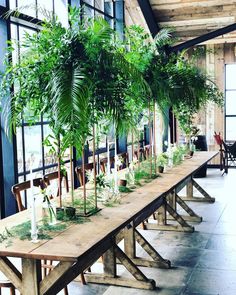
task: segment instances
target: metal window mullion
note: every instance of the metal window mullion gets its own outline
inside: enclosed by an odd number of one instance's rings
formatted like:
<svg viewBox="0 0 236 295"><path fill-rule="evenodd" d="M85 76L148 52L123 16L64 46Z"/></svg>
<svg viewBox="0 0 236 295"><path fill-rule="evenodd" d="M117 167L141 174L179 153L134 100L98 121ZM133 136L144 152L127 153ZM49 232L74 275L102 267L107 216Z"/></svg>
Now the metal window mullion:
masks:
<svg viewBox="0 0 236 295"><path fill-rule="evenodd" d="M38 20L38 0L35 0L35 4L36 8L35 6L36 10L36 17Z"/></svg>

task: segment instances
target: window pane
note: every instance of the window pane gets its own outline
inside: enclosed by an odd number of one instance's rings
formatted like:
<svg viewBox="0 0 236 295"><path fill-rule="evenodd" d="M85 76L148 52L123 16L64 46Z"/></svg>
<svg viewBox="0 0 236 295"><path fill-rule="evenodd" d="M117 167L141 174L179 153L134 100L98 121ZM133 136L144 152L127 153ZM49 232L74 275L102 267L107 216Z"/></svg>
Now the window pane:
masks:
<svg viewBox="0 0 236 295"><path fill-rule="evenodd" d="M236 141L236 117L226 117L226 140L235 141Z"/></svg>
<svg viewBox="0 0 236 295"><path fill-rule="evenodd" d="M104 5L104 9L105 13L111 15L109 16L113 16L114 15L113 2L110 0L106 1L105 1Z"/></svg>
<svg viewBox="0 0 236 295"><path fill-rule="evenodd" d="M12 9L16 8L16 0L11 0L9 1L10 9Z"/></svg>
<svg viewBox="0 0 236 295"><path fill-rule="evenodd" d="M226 65L226 87L227 91L229 89L236 89L236 83L235 79L236 75L236 64L231 64L233 65Z"/></svg>
<svg viewBox="0 0 236 295"><path fill-rule="evenodd" d="M26 33L27 34L32 35L37 32L34 30L29 29L21 26L19 26L19 40L21 45L24 40L25 38ZM22 48L21 46L21 53L26 50L26 48Z"/></svg>
<svg viewBox="0 0 236 295"><path fill-rule="evenodd" d="M57 163L57 159L56 154L51 151L50 152L51 148L52 147L46 146L44 144L44 156L45 166L47 166L51 164ZM51 129L49 126L50 125L44 125L44 139L46 139L50 134L54 134L53 133ZM52 172L51 170L50 172Z"/></svg>
<svg viewBox="0 0 236 295"><path fill-rule="evenodd" d="M85 6L84 9L84 17L90 18L94 17L94 9L88 8L90 7Z"/></svg>
<svg viewBox="0 0 236 295"><path fill-rule="evenodd" d="M95 0L95 7L102 11L104 11L104 0Z"/></svg>
<svg viewBox="0 0 236 295"><path fill-rule="evenodd" d="M105 17L105 19L109 24L112 29L114 29L114 20L108 17Z"/></svg>
<svg viewBox="0 0 236 295"><path fill-rule="evenodd" d="M55 13L59 20L62 24L63 26L67 27L68 25L68 13L67 4L67 0L57 0L55 4L56 4L55 7Z"/></svg>
<svg viewBox="0 0 236 295"><path fill-rule="evenodd" d="M44 19L48 17L49 14L53 12L53 1L51 0L41 0L37 1L38 18L40 19ZM55 1L57 2L59 0Z"/></svg>
<svg viewBox="0 0 236 295"><path fill-rule="evenodd" d="M236 115L236 91L226 91L226 115Z"/></svg>
<svg viewBox="0 0 236 295"><path fill-rule="evenodd" d="M41 126L26 126L28 127L24 127L25 143L25 156L26 166L26 170L29 170L30 164L30 158L32 154L34 163L33 164L33 168L37 168L42 167L42 153L41 134Z"/></svg>
<svg viewBox="0 0 236 295"><path fill-rule="evenodd" d="M18 0L18 7L19 11L20 11L24 14L29 15L35 17L36 17L36 1L34 0Z"/></svg>
<svg viewBox="0 0 236 295"><path fill-rule="evenodd" d="M10 27L11 29L11 39L14 43L18 40L17 35L17 26L13 24L12 23ZM12 58L13 64L16 64L18 62L19 58L19 52L18 47L15 43L14 46L14 50L12 54Z"/></svg>
<svg viewBox="0 0 236 295"><path fill-rule="evenodd" d="M94 5L94 0L84 0L84 3L86 3L92 6L94 6L93 3Z"/></svg>
<svg viewBox="0 0 236 295"><path fill-rule="evenodd" d="M22 137L22 128L20 127L18 128L17 129L16 135L17 143L17 153L18 169L18 173L24 172L23 171L23 154Z"/></svg>

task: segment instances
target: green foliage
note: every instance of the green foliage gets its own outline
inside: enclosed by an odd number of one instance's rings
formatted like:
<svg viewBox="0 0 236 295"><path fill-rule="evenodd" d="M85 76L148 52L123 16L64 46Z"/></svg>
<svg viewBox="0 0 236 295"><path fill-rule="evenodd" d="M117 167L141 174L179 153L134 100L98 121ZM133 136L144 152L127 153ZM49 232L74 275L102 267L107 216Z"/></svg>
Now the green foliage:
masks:
<svg viewBox="0 0 236 295"><path fill-rule="evenodd" d="M131 189L132 188L121 186L119 186L119 192L124 193L129 193L134 191Z"/></svg>
<svg viewBox="0 0 236 295"><path fill-rule="evenodd" d="M25 222L13 227L7 231L10 233L10 237L17 237L21 240L31 240L31 232L30 234L31 228L31 222L29 221L27 221ZM56 224L54 225L50 225L44 222L38 226L38 238L43 240L46 239L50 239L52 238L50 234L50 232L59 232L63 230L67 227L67 225L63 223Z"/></svg>
<svg viewBox="0 0 236 295"><path fill-rule="evenodd" d="M168 56L165 51L165 46L173 42L170 29L164 29L159 32L153 42L143 28L134 25L125 31L126 39L121 41L103 18L81 20L81 11L76 8L70 8L69 17L70 25L67 29L54 17L48 18L44 23L41 31L30 35L26 33L23 43L9 42L8 52L5 60L6 70L2 78L0 88L0 96L3 101L14 85L14 90L7 104L4 102L3 117L7 122L10 131L16 132L16 127L21 124L23 114L24 120L32 124L42 115L47 117L54 135L46 140L46 144L60 140L60 150L61 154L70 146L75 146L80 154L88 136L91 136L91 130L93 125L103 121L106 131L110 125L114 125L117 133L126 133L137 128L149 104L152 109L156 101L162 109L172 106L182 126L191 124L192 116L202 107L210 101L222 105L222 96L216 86L209 78L190 62L185 61L182 54ZM21 60L14 64L10 58L14 48L21 46Z"/></svg>
<svg viewBox="0 0 236 295"><path fill-rule="evenodd" d="M158 155L157 158L157 165L163 167L166 165L167 165L168 161L168 157L166 153L162 153Z"/></svg>

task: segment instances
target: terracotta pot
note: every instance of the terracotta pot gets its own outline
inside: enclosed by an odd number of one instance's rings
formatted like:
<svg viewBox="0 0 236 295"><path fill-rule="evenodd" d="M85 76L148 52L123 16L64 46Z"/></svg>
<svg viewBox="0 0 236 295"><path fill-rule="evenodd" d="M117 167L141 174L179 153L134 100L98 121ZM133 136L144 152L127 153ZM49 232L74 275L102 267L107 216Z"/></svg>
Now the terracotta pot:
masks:
<svg viewBox="0 0 236 295"><path fill-rule="evenodd" d="M121 179L119 181L119 186L121 186L126 187L127 183L127 180Z"/></svg>
<svg viewBox="0 0 236 295"><path fill-rule="evenodd" d="M159 173L163 173L164 171L164 167L162 166L158 166L158 169Z"/></svg>

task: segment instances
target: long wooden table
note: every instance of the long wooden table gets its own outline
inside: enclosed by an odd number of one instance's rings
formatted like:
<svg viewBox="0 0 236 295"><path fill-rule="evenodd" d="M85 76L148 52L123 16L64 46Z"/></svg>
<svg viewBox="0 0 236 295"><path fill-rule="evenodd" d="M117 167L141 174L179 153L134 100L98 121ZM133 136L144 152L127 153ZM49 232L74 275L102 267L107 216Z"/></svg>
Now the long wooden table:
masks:
<svg viewBox="0 0 236 295"><path fill-rule="evenodd" d="M143 222L146 229L171 230L180 230L191 232L195 229L187 223L188 220L195 221L202 221L200 217L187 205L184 199L178 196L178 192L187 184L187 200L197 200L193 196L193 185L202 193L203 197L200 201L214 202L214 198L212 198L197 184L193 178L194 173L206 163L216 156L218 152L196 152L192 159L187 159L180 165L171 169L158 178L122 198L121 204L111 208L105 208L97 215L90 217L90 222L83 224L73 224L65 230L57 234L50 240L43 240L36 244L28 241L13 240L12 246L0 245L0 269L23 295L42 295L57 294L65 286L93 264L103 255L103 274L86 273L86 282L93 282L126 286L138 288L155 289L155 281L146 277L137 266L143 266L169 268L171 267L170 261L163 258L140 233L136 228ZM5 229L25 221L29 216L29 209L0 221L0 233ZM44 259L58 261L57 265L47 276L42 278L41 269L41 262ZM118 260L131 273L134 279L128 279L117 275L117 268ZM136 250L136 241L150 255L150 260L137 257ZM22 259L22 271L17 270L14 264L10 262L9 257L17 257ZM177 203L189 214L185 216L179 215L177 211ZM148 223L148 217L154 214L156 218L156 223ZM117 243L124 239L124 251L120 248ZM176 221L176 225L168 224L170 216Z"/></svg>

